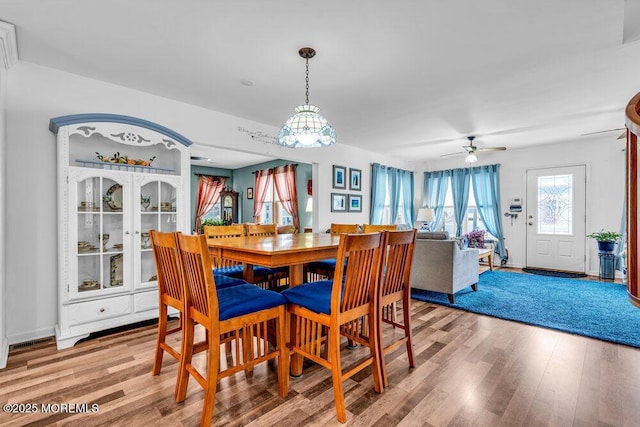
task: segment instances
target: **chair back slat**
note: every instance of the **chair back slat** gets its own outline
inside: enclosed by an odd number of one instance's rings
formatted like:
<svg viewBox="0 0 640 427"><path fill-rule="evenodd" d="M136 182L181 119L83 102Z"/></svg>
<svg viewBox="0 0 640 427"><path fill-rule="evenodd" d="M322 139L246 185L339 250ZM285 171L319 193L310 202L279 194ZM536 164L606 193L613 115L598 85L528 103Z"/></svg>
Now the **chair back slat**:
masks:
<svg viewBox="0 0 640 427"><path fill-rule="evenodd" d="M332 223L330 227L330 234L352 233L358 233L358 224L344 224Z"/></svg>
<svg viewBox="0 0 640 427"><path fill-rule="evenodd" d="M185 297L190 308L206 319L211 322L217 321L219 317L219 313L217 297L212 270L212 265L204 234L191 236L181 235L178 238L180 258L185 277Z"/></svg>
<svg viewBox="0 0 640 427"><path fill-rule="evenodd" d="M392 231L397 230L397 225L393 224L382 224L380 225L376 224L363 224L363 233L375 232L386 231Z"/></svg>
<svg viewBox="0 0 640 427"><path fill-rule="evenodd" d="M384 296L403 291L409 282L411 271L412 260L417 231L414 229L403 231L391 231L387 232L387 248L384 277L382 284L382 289L381 294Z"/></svg>
<svg viewBox="0 0 640 427"><path fill-rule="evenodd" d="M233 224L235 225L215 226L203 226L203 233L208 239L215 238L240 237L244 235L244 224Z"/></svg>
<svg viewBox="0 0 640 427"><path fill-rule="evenodd" d="M249 224L245 224L245 235L250 236L273 236L277 235L277 224Z"/></svg>
<svg viewBox="0 0 640 427"><path fill-rule="evenodd" d="M158 280L158 285L161 298L165 295L177 301L182 302L183 298L183 292L182 283L178 261L178 251L176 238L174 233L164 233L154 230L150 230L150 236L156 267L156 272Z"/></svg>

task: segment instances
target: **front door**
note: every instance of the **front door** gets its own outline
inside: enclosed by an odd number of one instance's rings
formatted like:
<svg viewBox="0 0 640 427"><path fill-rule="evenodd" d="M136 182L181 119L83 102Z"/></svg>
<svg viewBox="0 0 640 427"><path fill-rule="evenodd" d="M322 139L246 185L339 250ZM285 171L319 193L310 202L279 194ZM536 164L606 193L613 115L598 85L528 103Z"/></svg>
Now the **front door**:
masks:
<svg viewBox="0 0 640 427"><path fill-rule="evenodd" d="M586 272L585 247L586 165L577 165L557 168L533 169L527 171L527 210L526 214L527 240L526 267L577 272Z"/></svg>

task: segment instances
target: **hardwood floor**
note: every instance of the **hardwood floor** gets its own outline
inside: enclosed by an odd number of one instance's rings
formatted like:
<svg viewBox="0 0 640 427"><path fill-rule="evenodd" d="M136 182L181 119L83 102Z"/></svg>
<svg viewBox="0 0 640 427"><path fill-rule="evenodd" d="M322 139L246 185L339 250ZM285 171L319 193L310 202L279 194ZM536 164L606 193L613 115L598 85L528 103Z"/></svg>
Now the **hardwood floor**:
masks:
<svg viewBox="0 0 640 427"><path fill-rule="evenodd" d="M403 348L387 356L390 387L381 394L374 393L369 369L344 383L349 426L530 426L640 426L640 349L614 344L475 314L414 300L411 306L417 368L409 369ZM170 357L165 357L162 373L154 378L151 373L156 332L154 326L145 326L76 344L74 348L57 351L53 342L10 351L7 368L0 371L0 403L37 404L38 414L0 414L0 425L128 425L165 426L198 425L203 393L192 378L186 401L179 405L172 399L178 363ZM288 398L277 396L276 370L273 364L258 366L250 376L241 373L220 382L212 425L251 426L337 426L330 372L317 366L307 367L302 378L292 380ZM43 413L40 404L63 404L68 403L95 403L100 407L96 413ZM343 350L343 357L352 358L365 349ZM204 362L204 353L197 358ZM387 336L394 331L385 329Z"/></svg>

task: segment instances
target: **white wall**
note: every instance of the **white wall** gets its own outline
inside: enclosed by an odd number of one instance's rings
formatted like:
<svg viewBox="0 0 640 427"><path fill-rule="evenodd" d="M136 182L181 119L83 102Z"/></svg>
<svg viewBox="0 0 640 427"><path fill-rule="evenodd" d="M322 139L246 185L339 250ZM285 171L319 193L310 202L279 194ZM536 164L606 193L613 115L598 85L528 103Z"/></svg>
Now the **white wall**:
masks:
<svg viewBox="0 0 640 427"><path fill-rule="evenodd" d="M581 164L587 165L587 205L586 210L587 224L587 233L604 228L617 231L620 226L625 191L624 142L616 139L617 133L586 137L578 137L573 142L500 152L478 153L479 162L473 165L493 164L500 163L500 194L503 213L508 210L508 202L510 198L520 197L526 203L526 170L530 169ZM509 251L509 266L524 267L526 259L526 224L525 219L526 205L522 205L524 210L512 224L508 218L502 217L506 246ZM464 156L423 163L417 176L422 188L423 172L429 170L438 170L465 167ZM591 239L586 239L587 261L587 273L598 276L598 260L596 243Z"/></svg>
<svg viewBox="0 0 640 427"><path fill-rule="evenodd" d="M5 293L6 279L5 256L6 241L5 226L5 213L6 209L5 196L6 179L5 174L7 160L6 149L6 128L5 115L6 93L6 69L0 65L0 369L5 367L8 354L8 342L6 332L6 327L5 304L6 300Z"/></svg>
<svg viewBox="0 0 640 427"><path fill-rule="evenodd" d="M411 170L409 163L378 156L369 152L339 144L325 149L291 149L255 141L246 133L238 131L238 127L276 136L276 128L101 82L20 61L7 72L6 151L7 192L6 196L7 230L4 241L8 242L6 277L6 300L7 332L9 344L52 335L57 320L56 187L56 162L55 137L48 129L49 118L70 114L103 112L135 116L163 125L185 136L197 144L230 148L314 164L314 222L317 231L328 228L331 222L367 222L370 202L370 164L376 162ZM330 199L333 164L362 169L363 213L330 213Z"/></svg>

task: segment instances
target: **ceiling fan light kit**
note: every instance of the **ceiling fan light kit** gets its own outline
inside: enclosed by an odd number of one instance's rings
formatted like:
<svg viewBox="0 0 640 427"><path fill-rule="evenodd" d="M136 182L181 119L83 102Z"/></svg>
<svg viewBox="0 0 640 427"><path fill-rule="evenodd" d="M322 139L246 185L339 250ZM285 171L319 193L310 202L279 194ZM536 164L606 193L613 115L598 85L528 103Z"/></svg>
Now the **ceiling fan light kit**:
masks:
<svg viewBox="0 0 640 427"><path fill-rule="evenodd" d="M324 117L318 114L319 108L309 103L309 59L313 58L316 53L314 49L309 47L305 47L300 49L298 53L302 58L306 60L306 95L305 104L295 108L295 114L287 120L280 130L278 137L279 144L291 148L299 148L322 147L333 145L336 141L336 134L333 128Z"/></svg>

